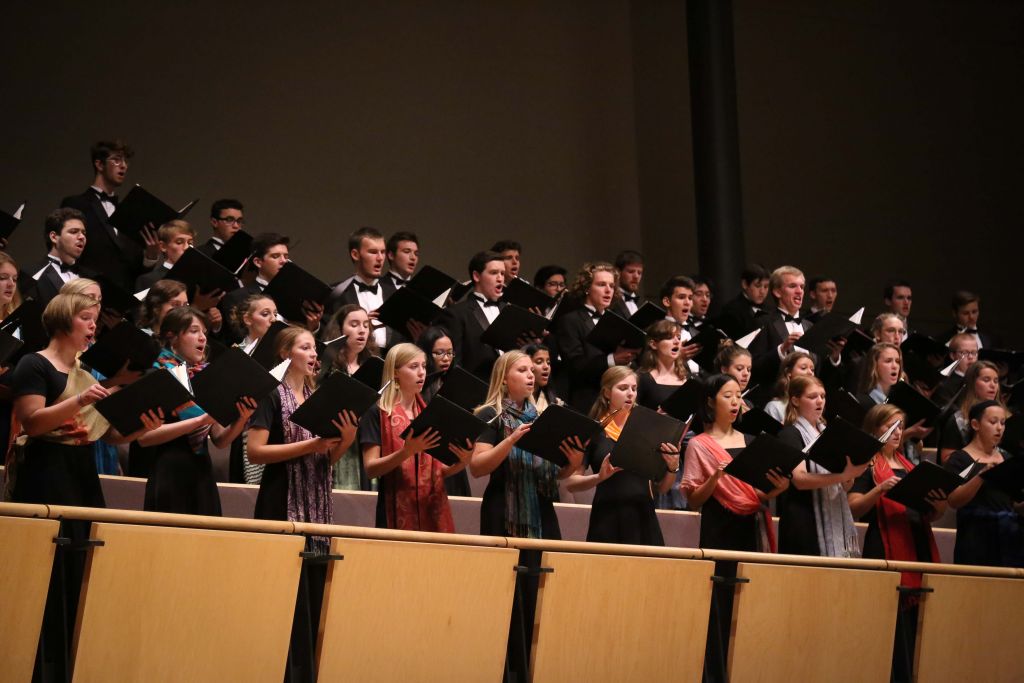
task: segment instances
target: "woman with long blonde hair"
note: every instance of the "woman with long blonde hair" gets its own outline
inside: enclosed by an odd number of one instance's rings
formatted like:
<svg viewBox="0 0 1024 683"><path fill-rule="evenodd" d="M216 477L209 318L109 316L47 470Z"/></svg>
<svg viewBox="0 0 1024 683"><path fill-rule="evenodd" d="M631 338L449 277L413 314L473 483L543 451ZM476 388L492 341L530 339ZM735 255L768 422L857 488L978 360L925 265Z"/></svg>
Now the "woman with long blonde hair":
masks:
<svg viewBox="0 0 1024 683"><path fill-rule="evenodd" d="M538 413L533 399L534 381L533 360L521 351L510 351L498 358L493 367L487 396L484 403L476 409L477 416L489 424L477 441L469 465L471 474L476 477L490 475L481 506L481 534L535 538L560 539L560 530L553 505L558 499L558 480L575 472L582 462L583 446L577 442L563 441L561 450L570 463L562 468L518 447L517 442L528 432Z"/></svg>
<svg viewBox="0 0 1024 683"><path fill-rule="evenodd" d="M455 465L446 465L425 452L439 445L442 436L430 428L419 434L402 435L426 405L421 393L426 375L426 358L422 349L412 343L401 343L391 348L385 359L382 380L382 390L378 403L361 418L358 436L367 477L378 479L377 527L422 531L454 532L454 524L443 479L463 470L470 456L470 449L450 444L449 448L461 461Z"/></svg>

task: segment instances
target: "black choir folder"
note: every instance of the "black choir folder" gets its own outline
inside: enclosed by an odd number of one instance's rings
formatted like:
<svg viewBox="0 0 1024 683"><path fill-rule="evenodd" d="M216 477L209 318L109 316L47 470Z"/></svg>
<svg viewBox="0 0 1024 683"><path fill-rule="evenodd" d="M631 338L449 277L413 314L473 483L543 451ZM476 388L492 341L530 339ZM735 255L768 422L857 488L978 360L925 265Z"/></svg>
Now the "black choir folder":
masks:
<svg viewBox="0 0 1024 683"><path fill-rule="evenodd" d="M377 356L371 356L362 364L352 376L356 380L376 391L382 388L383 380L384 360Z"/></svg>
<svg viewBox="0 0 1024 683"><path fill-rule="evenodd" d="M286 323L278 320L272 323L263 337L258 340L255 346L251 351L251 357L264 369L269 370L278 365L281 361L276 352L276 340L281 331L290 326Z"/></svg>
<svg viewBox="0 0 1024 683"><path fill-rule="evenodd" d="M627 320L632 324L638 328L645 331L649 326L658 321L666 319L667 313L664 309L650 302L646 302Z"/></svg>
<svg viewBox="0 0 1024 683"><path fill-rule="evenodd" d="M679 445L686 427L684 422L641 406L634 406L611 452L611 465L635 472L647 479L654 481L660 480L668 471L661 453L661 443L669 443Z"/></svg>
<svg viewBox="0 0 1024 683"><path fill-rule="evenodd" d="M922 514L926 514L932 511L933 507L926 499L930 492L934 490L940 490L947 495L959 486L965 482L960 476L928 461L922 461L902 478L894 487L884 494L886 498L916 510Z"/></svg>
<svg viewBox="0 0 1024 683"><path fill-rule="evenodd" d="M0 323L0 330L13 336L16 331L20 330L20 345L13 345L8 341L10 352L5 362L12 366L25 354L37 351L46 347L49 340L49 336L42 324L42 314L43 308L37 299L27 299Z"/></svg>
<svg viewBox="0 0 1024 683"><path fill-rule="evenodd" d="M404 331L409 320L414 320L428 326L443 310L429 299L409 287L405 286L399 289L386 299L377 310L379 321L395 330Z"/></svg>
<svg viewBox="0 0 1024 683"><path fill-rule="evenodd" d="M223 426L230 425L239 415L235 403L243 397L250 397L258 402L276 388L280 381L238 347L227 349L205 368L191 379L192 390L197 404Z"/></svg>
<svg viewBox="0 0 1024 683"><path fill-rule="evenodd" d="M216 290L227 292L240 288L235 275L196 249L186 249L164 278L183 282L187 287L190 300L194 298L196 286L202 293L210 293Z"/></svg>
<svg viewBox="0 0 1024 683"><path fill-rule="evenodd" d="M1003 491L1012 497L1015 502L1024 501L1024 457L1014 456L984 472L979 475L989 484Z"/></svg>
<svg viewBox="0 0 1024 683"><path fill-rule="evenodd" d="M679 420L684 421L699 413L701 404L705 396L705 388L700 380L692 379L686 381L663 402L660 407L666 414Z"/></svg>
<svg viewBox="0 0 1024 683"><path fill-rule="evenodd" d="M518 278L513 278L505 284L503 291L503 298L507 302L525 309L539 309L542 313L555 303L555 299L549 295Z"/></svg>
<svg viewBox="0 0 1024 683"><path fill-rule="evenodd" d="M510 304L503 307L497 318L489 325L479 339L496 349L507 351L518 348L534 338L541 338L550 321L545 317L515 305Z"/></svg>
<svg viewBox="0 0 1024 683"><path fill-rule="evenodd" d="M340 436L339 430L332 424L332 420L336 420L339 412L348 410L355 414L356 419L361 419L378 399L378 391L343 373L337 372L328 377L310 397L292 413L291 421L305 428L318 437L333 438Z"/></svg>
<svg viewBox="0 0 1024 683"><path fill-rule="evenodd" d="M81 362L91 368L96 370L108 378L113 376L128 362L128 370L144 370L150 368L159 354L159 344L155 339L127 321L122 321L117 325L108 331L94 344L80 356Z"/></svg>
<svg viewBox="0 0 1024 683"><path fill-rule="evenodd" d="M753 436L757 436L763 433L775 436L781 431L783 425L762 409L758 408L752 408L739 415L735 423L735 428L742 433Z"/></svg>
<svg viewBox="0 0 1024 683"><path fill-rule="evenodd" d="M193 200L187 204L180 210L175 210L137 184L118 204L116 209L109 219L109 223L120 230L137 237L143 227L151 222L156 229L166 222L184 217L188 213L198 200Z"/></svg>
<svg viewBox="0 0 1024 683"><path fill-rule="evenodd" d="M645 332L613 311L607 309L601 316L593 330L586 336L586 341L606 353L614 353L619 346L632 349L639 349L643 347L646 337Z"/></svg>
<svg viewBox="0 0 1024 683"><path fill-rule="evenodd" d="M472 411L485 401L488 389L488 385L471 373L458 366L452 366L447 372L443 374L442 385L437 395L445 398L468 411Z"/></svg>
<svg viewBox="0 0 1024 683"><path fill-rule="evenodd" d="M583 445L602 429L600 423L567 407L559 405L551 405L533 422L529 431L517 443L518 447L537 456L550 461L560 466L566 466L568 462L560 449L561 443L567 438L576 437Z"/></svg>
<svg viewBox="0 0 1024 683"><path fill-rule="evenodd" d="M845 390L837 390L827 393L824 413L827 420L840 417L852 425L861 425L867 412L861 403L849 392Z"/></svg>
<svg viewBox="0 0 1024 683"><path fill-rule="evenodd" d="M276 275L265 288L264 293L274 300L281 315L289 321L305 321L305 316L302 306L307 301L319 304L325 303L331 292L331 288L326 284L294 263L290 261L284 264Z"/></svg>
<svg viewBox="0 0 1024 683"><path fill-rule="evenodd" d="M838 416L827 427L806 451L808 458L833 473L840 473L845 469L847 456L854 465L866 464L880 450L883 441L862 431Z"/></svg>
<svg viewBox="0 0 1024 683"><path fill-rule="evenodd" d="M800 339L798 343L801 347L805 348L818 355L819 359L825 359L828 355L828 342L847 339L858 326L850 320L848 315L830 311L811 327Z"/></svg>
<svg viewBox="0 0 1024 683"><path fill-rule="evenodd" d="M18 339L6 331L0 329L0 366L8 365L8 360L13 356L24 346L24 342Z"/></svg>
<svg viewBox="0 0 1024 683"><path fill-rule="evenodd" d="M213 260L230 272L237 273L245 263L252 256L252 243L254 238L244 230L240 229L214 253Z"/></svg>
<svg viewBox="0 0 1024 683"><path fill-rule="evenodd" d="M896 405L906 414L905 426L911 427L924 420L926 426L931 426L942 411L940 407L927 398L907 383L901 380L892 386L886 402Z"/></svg>
<svg viewBox="0 0 1024 683"><path fill-rule="evenodd" d="M446 465L455 465L460 461L449 448L449 443L461 448L472 448L474 442L488 425L473 414L441 396L435 396L419 415L411 423L402 435L403 439L408 439L410 435L419 435L431 428L441 436L438 445L426 452Z"/></svg>
<svg viewBox="0 0 1024 683"><path fill-rule="evenodd" d="M9 214L4 211L0 210L0 239L9 239L11 235L20 223L25 204L24 201L13 214Z"/></svg>
<svg viewBox="0 0 1024 683"><path fill-rule="evenodd" d="M459 284L457 280L430 265L426 265L412 277L403 289L407 287L431 301L438 298L442 294Z"/></svg>
<svg viewBox="0 0 1024 683"><path fill-rule="evenodd" d="M168 369L158 368L150 371L137 381L112 393L95 404L97 411L123 435L132 434L143 426L139 416L146 411L162 409L164 418L169 420L174 410L192 401L193 397L189 392Z"/></svg>
<svg viewBox="0 0 1024 683"><path fill-rule="evenodd" d="M791 446L768 434L762 434L736 456L725 468L725 473L737 478L766 493L775 488L766 477L768 471L775 470L783 476L789 476L793 469L806 457L802 451Z"/></svg>
<svg viewBox="0 0 1024 683"><path fill-rule="evenodd" d="M696 344L701 346L701 351L691 359L700 367L716 374L720 369L715 367L715 362L722 342L729 339L728 335L709 324L705 324L697 335L686 341L684 345Z"/></svg>

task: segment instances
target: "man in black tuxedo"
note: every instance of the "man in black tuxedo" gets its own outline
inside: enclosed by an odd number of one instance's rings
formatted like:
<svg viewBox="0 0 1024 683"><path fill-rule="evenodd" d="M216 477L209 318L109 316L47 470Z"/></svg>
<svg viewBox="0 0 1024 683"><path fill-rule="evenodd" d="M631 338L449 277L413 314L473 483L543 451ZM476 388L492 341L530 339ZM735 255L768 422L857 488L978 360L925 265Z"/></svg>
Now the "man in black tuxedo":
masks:
<svg viewBox="0 0 1024 683"><path fill-rule="evenodd" d="M522 245L519 241L506 239L507 240L500 240L491 246L490 251L500 254L503 259L505 266L505 283L517 278L527 281L523 278L520 278Z"/></svg>
<svg viewBox="0 0 1024 683"><path fill-rule="evenodd" d="M210 222L213 234L209 239L197 248L203 254L212 258L221 247L240 229L244 227L244 208L241 202L235 199L218 199L211 205Z"/></svg>
<svg viewBox="0 0 1024 683"><path fill-rule="evenodd" d="M803 317L813 323L817 323L821 318L832 311L837 297L837 286L835 280L826 276L819 275L811 278L807 285L807 294L810 301L810 307Z"/></svg>
<svg viewBox="0 0 1024 683"><path fill-rule="evenodd" d="M886 284L883 291L883 301L884 307L883 312L890 312L896 314L903 320L905 329L903 340L904 342L911 331L909 320L913 300L911 283L903 279L893 279Z"/></svg>
<svg viewBox="0 0 1024 683"><path fill-rule="evenodd" d="M699 274L690 277L694 284L691 312L688 321L688 325L695 333L699 333L708 321L712 298L712 281L707 277Z"/></svg>
<svg viewBox="0 0 1024 683"><path fill-rule="evenodd" d="M386 259L386 245L383 233L372 227L362 227L350 235L348 240L349 254L355 272L352 276L334 285L326 306L326 314L333 315L338 309L347 304L357 304L366 310L374 327L373 335L378 347L383 351L402 341L394 331L379 323L377 310L397 289L393 279L389 277L382 277L384 264ZM334 330L333 321L329 328Z"/></svg>
<svg viewBox="0 0 1024 683"><path fill-rule="evenodd" d="M415 233L400 230L389 237L386 246L386 256L388 264L387 278L391 280L396 289L405 286L414 274L419 259L419 240Z"/></svg>
<svg viewBox="0 0 1024 683"><path fill-rule="evenodd" d="M125 291L131 291L137 277L158 262L159 254L155 229L146 225L142 233L146 244L145 248L129 236L123 235L108 222L116 207L119 199L115 192L124 183L129 161L133 153L131 147L122 141L99 141L90 149L94 173L93 184L82 194L65 197L60 206L77 209L84 215L87 241L87 246L81 257L79 265L91 271L102 273Z"/></svg>
<svg viewBox="0 0 1024 683"><path fill-rule="evenodd" d="M481 341L481 335L497 317L504 305L500 300L505 280L506 264L501 254L491 251L476 253L470 261L468 269L473 286L472 292L462 300L445 309L434 323L448 330L453 344L455 356L454 362L483 380L489 383L492 366L500 354L493 347Z"/></svg>
<svg viewBox="0 0 1024 683"><path fill-rule="evenodd" d="M617 255L614 264L619 273L619 296L613 300L612 310L627 319L635 313L644 303L641 293L641 286L644 270L644 264L643 257L639 252L631 250L624 250Z"/></svg>
<svg viewBox="0 0 1024 683"><path fill-rule="evenodd" d="M251 266L256 272L255 279L250 283L223 296L218 305L224 318L233 321L232 311L244 302L251 295L261 293L289 259L289 237L275 233L262 233L255 237L252 244L253 254ZM244 335L244 330L232 329L226 334L230 343L240 342ZM231 329L228 325L225 330Z"/></svg>
<svg viewBox="0 0 1024 683"><path fill-rule="evenodd" d="M955 335L962 334L970 335L975 341L978 349L990 349L997 348L998 341L990 334L979 330L978 322L980 314L980 297L975 293L965 290L957 290L952 297L952 306L954 326L944 331L937 339L952 347L950 342Z"/></svg>
<svg viewBox="0 0 1024 683"><path fill-rule="evenodd" d="M760 264L752 264L745 267L741 275L741 293L723 306L714 324L732 339L739 339L760 327L769 309L765 304L769 288L769 272Z"/></svg>
<svg viewBox="0 0 1024 683"><path fill-rule="evenodd" d="M782 359L797 347L799 339L813 324L800 316L800 308L803 301L805 285L804 274L798 269L791 266L781 266L771 273L769 286L771 293L777 304L776 310L766 316L760 328L760 332L749 347L753 357L753 373L751 383L766 387L772 386L778 374Z"/></svg>
<svg viewBox="0 0 1024 683"><path fill-rule="evenodd" d="M43 307L55 297L64 284L80 277L79 260L87 243L85 216L78 210L65 207L52 212L45 218L44 231L46 244L49 248L45 259L34 266L29 274L32 279L23 286L25 295L37 299Z"/></svg>

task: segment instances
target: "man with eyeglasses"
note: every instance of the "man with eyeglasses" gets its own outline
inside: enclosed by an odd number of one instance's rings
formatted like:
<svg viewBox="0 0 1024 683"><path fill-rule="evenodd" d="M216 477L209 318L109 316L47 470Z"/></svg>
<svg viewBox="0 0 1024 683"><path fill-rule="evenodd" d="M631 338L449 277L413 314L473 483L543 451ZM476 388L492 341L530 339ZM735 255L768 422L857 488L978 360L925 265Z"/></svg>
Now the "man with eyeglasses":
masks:
<svg viewBox="0 0 1024 683"><path fill-rule="evenodd" d="M208 240L197 248L203 254L212 258L221 247L237 232L244 227L244 208L242 203L235 199L218 199L211 205L210 222L213 234Z"/></svg>
<svg viewBox="0 0 1024 683"><path fill-rule="evenodd" d="M979 346L976 337L968 333L957 333L949 340L949 361L957 361L956 367L938 386L931 400L939 405L944 405L953 398L964 384L964 376L971 366L977 362L978 358Z"/></svg>
<svg viewBox="0 0 1024 683"><path fill-rule="evenodd" d="M79 262L80 267L105 275L115 284L130 292L138 276L155 265L159 259L158 240L153 226L144 227L142 234L146 244L145 248L132 238L121 234L109 221L118 204L117 190L123 185L133 151L127 143L119 140L96 142L91 149L91 158L94 177L92 185L83 193L63 198L60 206L76 209L84 214L87 242Z"/></svg>

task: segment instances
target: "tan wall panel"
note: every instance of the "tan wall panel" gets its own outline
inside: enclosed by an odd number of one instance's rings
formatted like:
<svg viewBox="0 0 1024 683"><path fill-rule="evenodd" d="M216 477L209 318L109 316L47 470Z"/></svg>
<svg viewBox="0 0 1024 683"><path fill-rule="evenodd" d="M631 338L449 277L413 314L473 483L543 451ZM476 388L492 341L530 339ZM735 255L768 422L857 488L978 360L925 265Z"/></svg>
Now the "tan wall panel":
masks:
<svg viewBox="0 0 1024 683"><path fill-rule="evenodd" d="M279 683L283 677L304 543L303 537L97 523L92 525L92 535L106 544L90 551L79 611L74 679L78 683L113 681L237 681Z"/></svg>
<svg viewBox="0 0 1024 683"><path fill-rule="evenodd" d="M931 681L1024 681L1024 660L1021 656L1021 638L1020 619L1024 609L1024 580L924 574L923 586L934 589L933 593L926 594L921 602L916 664L917 680L923 683Z"/></svg>
<svg viewBox="0 0 1024 683"><path fill-rule="evenodd" d="M31 680L48 586L56 548L52 539L58 535L59 523L55 520L26 519L11 517L0 517L0 607L0 641L3 645L2 679L14 683Z"/></svg>
<svg viewBox="0 0 1024 683"><path fill-rule="evenodd" d="M499 681L502 676L518 553L510 549L334 538L331 552L343 555L345 559L330 563L318 645L318 680Z"/></svg>
<svg viewBox="0 0 1024 683"><path fill-rule="evenodd" d="M554 568L554 573L541 575L531 668L533 682L549 681L701 680L714 563L703 561L556 553L543 553L542 566Z"/></svg>
<svg viewBox="0 0 1024 683"><path fill-rule="evenodd" d="M737 586L733 612L732 639L729 652L729 676L733 681L849 681L853 683L889 680L898 598L899 573L893 572L767 565L739 563L736 576L749 578L751 582Z"/></svg>

